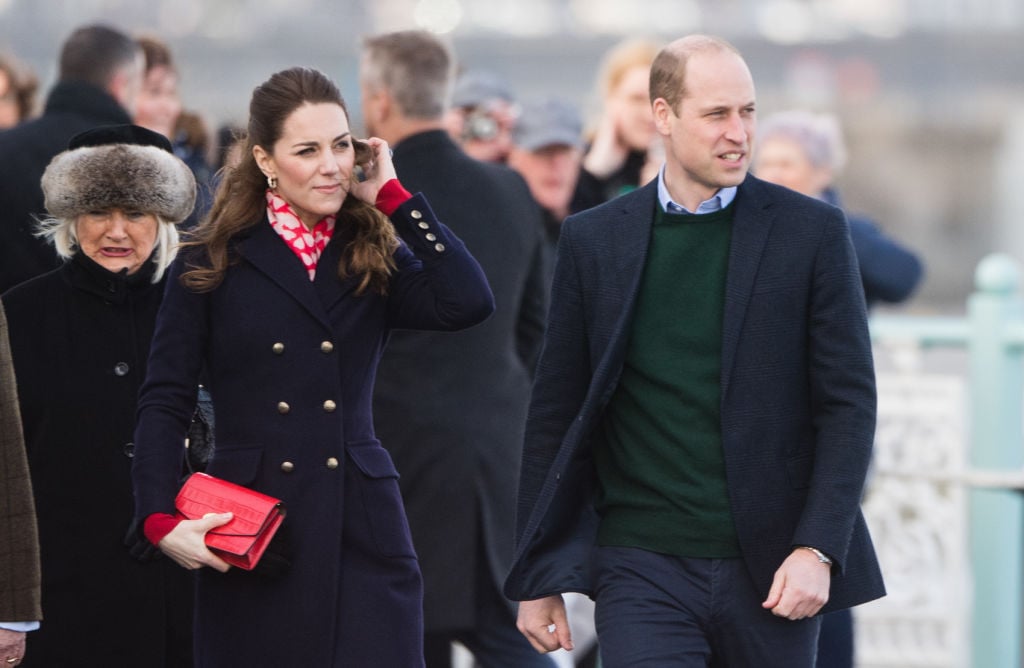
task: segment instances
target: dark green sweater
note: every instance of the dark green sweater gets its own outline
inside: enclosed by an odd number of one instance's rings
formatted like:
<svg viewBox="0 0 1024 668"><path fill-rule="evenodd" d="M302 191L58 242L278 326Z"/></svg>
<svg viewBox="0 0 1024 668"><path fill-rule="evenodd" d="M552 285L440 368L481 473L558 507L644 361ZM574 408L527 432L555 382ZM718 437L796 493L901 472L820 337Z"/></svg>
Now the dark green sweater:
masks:
<svg viewBox="0 0 1024 668"><path fill-rule="evenodd" d="M715 213L698 215L665 213L657 204L651 242L633 318L623 372L607 410L594 456L600 485L598 508L602 518L598 539L600 545L630 546L678 556L727 558L740 555L727 495L720 425L720 378L723 307L733 206Z"/></svg>

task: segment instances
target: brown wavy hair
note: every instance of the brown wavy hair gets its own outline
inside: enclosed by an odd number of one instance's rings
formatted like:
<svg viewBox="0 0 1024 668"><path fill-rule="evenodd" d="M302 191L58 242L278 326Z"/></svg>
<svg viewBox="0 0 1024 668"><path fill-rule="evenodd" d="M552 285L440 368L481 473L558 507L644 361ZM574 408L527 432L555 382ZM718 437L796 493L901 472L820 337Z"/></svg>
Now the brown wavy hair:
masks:
<svg viewBox="0 0 1024 668"><path fill-rule="evenodd" d="M254 90L250 104L250 115L240 163L234 168L225 168L210 212L196 229L187 245L200 247L204 251L202 263L190 263L181 277L183 285L198 292L211 291L220 284L228 267L239 259L232 250L232 241L251 228L265 223L267 180L257 165L252 148L258 145L269 153L282 134L285 121L297 109L306 104L330 103L340 105L348 119L348 110L337 86L324 74L314 69L297 67L277 72ZM349 194L337 215L336 232L347 236L346 248L336 270L340 279L359 275L360 281L356 293L361 294L368 288L379 294L386 294L389 278L395 267L393 252L399 243L390 220L370 205ZM369 158L369 148L361 142L354 142L357 164Z"/></svg>

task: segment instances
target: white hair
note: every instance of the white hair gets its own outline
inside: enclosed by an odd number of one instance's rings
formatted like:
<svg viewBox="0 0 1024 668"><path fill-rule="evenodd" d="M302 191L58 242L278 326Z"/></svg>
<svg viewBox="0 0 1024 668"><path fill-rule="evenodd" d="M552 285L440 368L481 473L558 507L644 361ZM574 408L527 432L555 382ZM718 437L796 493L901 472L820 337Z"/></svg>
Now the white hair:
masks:
<svg viewBox="0 0 1024 668"><path fill-rule="evenodd" d="M39 221L36 235L52 244L58 256L66 260L70 259L80 251L76 228L77 218L56 218L52 217ZM179 243L179 233L175 225L164 220L158 215L154 214L157 224L157 233L154 247L149 259L155 264L153 283L159 282L177 254Z"/></svg>

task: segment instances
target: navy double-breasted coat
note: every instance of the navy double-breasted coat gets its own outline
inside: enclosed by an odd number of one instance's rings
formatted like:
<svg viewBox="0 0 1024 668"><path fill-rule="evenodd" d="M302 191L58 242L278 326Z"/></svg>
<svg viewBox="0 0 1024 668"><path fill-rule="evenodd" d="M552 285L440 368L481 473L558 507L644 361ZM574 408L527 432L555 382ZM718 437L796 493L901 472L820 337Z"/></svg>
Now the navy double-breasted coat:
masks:
<svg viewBox="0 0 1024 668"><path fill-rule="evenodd" d="M721 367L721 431L729 500L743 558L757 588L766 596L774 573L796 544L815 546L835 559L828 611L855 605L884 595L882 577L859 505L875 433L875 386L863 294L847 224L839 209L748 176L737 191L726 281ZM599 521L592 503L596 484L592 463L591 438L614 391L623 365L630 324L650 241L658 185L654 183L566 220L560 239L548 325L527 423L517 516L517 550L505 590L510 599L525 600L567 591L593 592L589 558Z"/></svg>
<svg viewBox="0 0 1024 668"><path fill-rule="evenodd" d="M273 579L235 569L225 574L203 568L197 589L196 656L198 666L285 665L302 666L419 665L422 648L422 587L392 461L375 437L371 413L372 387L380 353L391 328L459 329L479 323L493 311L493 299L481 270L460 241L436 220L424 198L418 195L401 206L391 217L405 244L396 251L397 266L386 298L371 292L356 295L357 278L339 280L335 270L348 232L341 220L311 283L302 264L266 222L258 225L234 245L239 261L227 270L223 283L209 293L196 293L181 286L182 259L173 267L153 343L145 385L141 392L134 475L138 517L171 512L179 482L174 473L194 400L192 389L204 367L216 414L216 450L206 472L281 498L288 512L282 529L292 563L283 575Z"/></svg>

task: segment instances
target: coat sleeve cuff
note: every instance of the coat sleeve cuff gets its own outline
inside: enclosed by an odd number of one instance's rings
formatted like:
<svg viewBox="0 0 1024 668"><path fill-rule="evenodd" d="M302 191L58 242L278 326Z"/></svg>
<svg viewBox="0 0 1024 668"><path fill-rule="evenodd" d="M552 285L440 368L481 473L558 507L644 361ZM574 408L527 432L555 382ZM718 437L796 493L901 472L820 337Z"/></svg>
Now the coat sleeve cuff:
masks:
<svg viewBox="0 0 1024 668"><path fill-rule="evenodd" d="M164 513L153 513L145 519L143 527L143 532L147 539L155 546L180 523L181 519L172 515Z"/></svg>
<svg viewBox="0 0 1024 668"><path fill-rule="evenodd" d="M411 198L412 194L407 191L400 183L397 179L391 179L384 184L378 192L375 204L376 208L386 215L390 217L399 206Z"/></svg>

